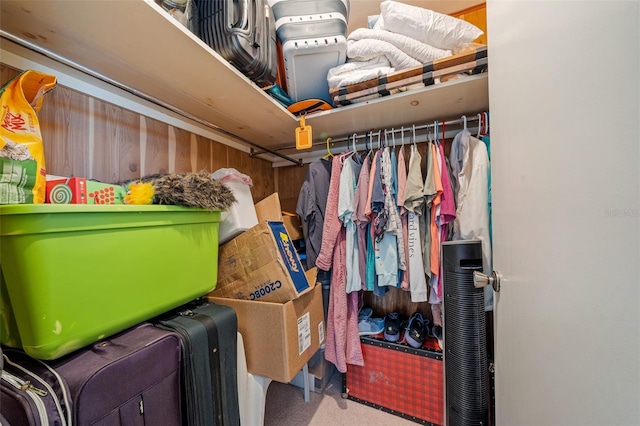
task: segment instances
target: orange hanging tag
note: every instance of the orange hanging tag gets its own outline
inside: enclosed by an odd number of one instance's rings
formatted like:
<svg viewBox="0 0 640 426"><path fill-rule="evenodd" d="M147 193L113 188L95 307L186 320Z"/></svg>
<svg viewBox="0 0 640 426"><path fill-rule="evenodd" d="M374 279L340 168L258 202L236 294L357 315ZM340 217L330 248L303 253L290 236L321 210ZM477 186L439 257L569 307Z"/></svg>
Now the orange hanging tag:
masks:
<svg viewBox="0 0 640 426"><path fill-rule="evenodd" d="M300 116L300 126L295 129L296 150L300 150L307 149L312 147L312 129L310 125L305 125L305 116L304 114Z"/></svg>

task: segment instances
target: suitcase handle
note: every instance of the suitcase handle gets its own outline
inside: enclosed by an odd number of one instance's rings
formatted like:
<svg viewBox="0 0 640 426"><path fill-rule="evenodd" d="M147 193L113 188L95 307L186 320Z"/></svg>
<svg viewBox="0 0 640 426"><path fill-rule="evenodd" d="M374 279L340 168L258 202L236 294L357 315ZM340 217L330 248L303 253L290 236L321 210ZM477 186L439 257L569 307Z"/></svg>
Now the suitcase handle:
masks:
<svg viewBox="0 0 640 426"><path fill-rule="evenodd" d="M249 0L242 0L241 12L240 19L234 23L229 27L233 28L237 28L246 29L248 26ZM233 1L234 8L228 8L229 18L229 22L232 22L233 17L235 16L238 9L237 5L238 3L237 1Z"/></svg>

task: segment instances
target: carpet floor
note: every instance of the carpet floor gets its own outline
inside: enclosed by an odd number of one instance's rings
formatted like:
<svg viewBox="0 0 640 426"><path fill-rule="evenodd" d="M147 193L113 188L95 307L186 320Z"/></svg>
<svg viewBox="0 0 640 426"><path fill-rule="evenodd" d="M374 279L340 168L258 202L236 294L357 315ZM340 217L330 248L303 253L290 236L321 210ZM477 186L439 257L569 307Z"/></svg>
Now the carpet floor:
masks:
<svg viewBox="0 0 640 426"><path fill-rule="evenodd" d="M310 392L310 402L305 403L303 390L295 386L276 382L271 383L267 391L264 426L301 426L306 425L339 426L343 425L356 426L397 426L403 426L416 425L416 423L391 414L342 397L341 374L336 372L327 385L323 394Z"/></svg>

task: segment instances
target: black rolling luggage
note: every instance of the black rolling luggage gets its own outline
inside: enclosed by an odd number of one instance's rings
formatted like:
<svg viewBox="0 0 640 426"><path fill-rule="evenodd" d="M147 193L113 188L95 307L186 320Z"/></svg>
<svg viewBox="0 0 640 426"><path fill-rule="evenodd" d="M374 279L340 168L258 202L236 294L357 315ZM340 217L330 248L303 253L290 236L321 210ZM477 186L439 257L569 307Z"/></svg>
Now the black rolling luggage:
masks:
<svg viewBox="0 0 640 426"><path fill-rule="evenodd" d="M266 87L271 85L276 81L278 65L275 23L266 0L227 1L223 0L195 0L198 18L196 35L260 87Z"/></svg>
<svg viewBox="0 0 640 426"><path fill-rule="evenodd" d="M156 320L156 326L177 332L182 337L182 356L183 360L181 377L183 413L183 424L190 426L236 426L240 424L237 385L237 319L234 309L205 302L195 302L184 306Z"/></svg>

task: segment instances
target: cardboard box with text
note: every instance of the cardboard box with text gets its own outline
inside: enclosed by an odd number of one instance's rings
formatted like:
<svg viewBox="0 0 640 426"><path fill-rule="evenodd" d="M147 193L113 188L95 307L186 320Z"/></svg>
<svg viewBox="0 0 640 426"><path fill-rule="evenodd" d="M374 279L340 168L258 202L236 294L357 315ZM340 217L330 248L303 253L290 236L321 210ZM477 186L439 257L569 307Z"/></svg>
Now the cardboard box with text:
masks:
<svg viewBox="0 0 640 426"><path fill-rule="evenodd" d="M284 303L299 297L312 289L313 285L309 283L295 248L282 222L269 221L260 223L220 247L218 266L218 282L212 296L228 298Z"/></svg>
<svg viewBox="0 0 640 426"><path fill-rule="evenodd" d="M325 328L321 285L317 285L311 291L292 301L281 303L221 298L210 295L206 298L211 302L231 307L235 310L238 320L238 330L243 337L247 362L247 372L284 383L289 383L318 350L325 339Z"/></svg>

